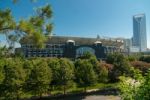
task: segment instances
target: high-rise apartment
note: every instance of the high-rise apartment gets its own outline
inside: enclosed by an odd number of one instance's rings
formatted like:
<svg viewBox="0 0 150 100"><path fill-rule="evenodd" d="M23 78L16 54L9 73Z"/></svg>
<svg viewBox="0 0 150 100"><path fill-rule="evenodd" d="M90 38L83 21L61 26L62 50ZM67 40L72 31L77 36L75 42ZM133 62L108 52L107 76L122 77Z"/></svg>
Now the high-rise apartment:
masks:
<svg viewBox="0 0 150 100"><path fill-rule="evenodd" d="M134 15L133 18L133 46L138 47L140 52L142 52L146 51L147 47L147 43L146 28L146 18L145 14L137 14L139 15Z"/></svg>

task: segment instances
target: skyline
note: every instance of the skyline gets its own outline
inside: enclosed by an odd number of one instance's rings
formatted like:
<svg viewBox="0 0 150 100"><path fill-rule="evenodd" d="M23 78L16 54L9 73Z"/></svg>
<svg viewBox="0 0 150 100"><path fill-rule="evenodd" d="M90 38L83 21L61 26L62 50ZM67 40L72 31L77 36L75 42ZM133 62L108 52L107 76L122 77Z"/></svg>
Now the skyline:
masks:
<svg viewBox="0 0 150 100"><path fill-rule="evenodd" d="M149 8L150 1L148 0L125 0L127 1L121 0L114 0L112 1L106 0L60 0L62 1L56 0L46 0L40 1L40 0L35 3L28 2L30 1L28 0L24 1L20 0L17 4L11 4L13 3L9 1L11 0L0 0L0 4L1 4L0 9L3 9L9 7L11 8L12 12L16 19L24 18L28 17L33 14L35 7L41 6L50 3L52 7L54 13L52 22L54 23L54 28L53 32L57 35L66 36L72 36L91 37L95 37L98 35L101 37L105 36L108 37L118 37L131 38L133 35L133 26L132 17L137 14L145 13L146 17L147 38L148 48L150 48L150 37L149 39L150 33L150 15L149 11L150 7ZM4 2L4 1L6 2L2 4L3 1ZM22 14L22 10L24 11Z"/></svg>

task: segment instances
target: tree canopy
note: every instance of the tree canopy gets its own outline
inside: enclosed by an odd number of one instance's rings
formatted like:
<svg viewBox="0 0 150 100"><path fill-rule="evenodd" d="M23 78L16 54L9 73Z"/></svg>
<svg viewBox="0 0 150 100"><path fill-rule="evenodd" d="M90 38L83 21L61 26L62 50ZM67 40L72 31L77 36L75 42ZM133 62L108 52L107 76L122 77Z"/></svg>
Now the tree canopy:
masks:
<svg viewBox="0 0 150 100"><path fill-rule="evenodd" d="M36 10L34 14L29 18L25 19L19 19L19 21L16 21L15 18L12 13L10 9L1 9L0 12L0 33L4 35L6 38L8 45L9 43L9 48L12 49L14 48L16 42L21 42L19 43L26 42L34 45L34 47L39 48L40 48L44 47L44 43L49 35L50 35L53 28L53 25L51 21L52 15L52 9L50 5L49 4L42 7L36 8ZM15 1L17 0L13 0Z"/></svg>

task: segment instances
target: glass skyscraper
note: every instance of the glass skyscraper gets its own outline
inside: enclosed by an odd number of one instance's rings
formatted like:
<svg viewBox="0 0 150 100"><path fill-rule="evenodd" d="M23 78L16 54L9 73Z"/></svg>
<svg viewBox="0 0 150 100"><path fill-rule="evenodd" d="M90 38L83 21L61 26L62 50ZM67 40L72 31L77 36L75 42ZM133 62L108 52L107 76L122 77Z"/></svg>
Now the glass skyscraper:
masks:
<svg viewBox="0 0 150 100"><path fill-rule="evenodd" d="M138 47L140 52L146 51L147 47L147 43L146 28L146 18L145 14L137 14L139 15L134 15L133 18L133 46L134 46Z"/></svg>

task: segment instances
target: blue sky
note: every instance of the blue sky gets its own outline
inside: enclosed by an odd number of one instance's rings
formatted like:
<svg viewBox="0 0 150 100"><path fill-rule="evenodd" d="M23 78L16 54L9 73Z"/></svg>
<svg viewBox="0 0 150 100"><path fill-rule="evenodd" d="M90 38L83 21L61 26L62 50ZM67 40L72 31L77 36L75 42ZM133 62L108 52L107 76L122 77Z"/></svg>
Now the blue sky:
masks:
<svg viewBox="0 0 150 100"><path fill-rule="evenodd" d="M102 38L103 36L110 37L118 37L131 38L133 34L132 20L132 16L136 14L144 13L146 14L147 26L148 47L150 48L150 0L36 0L39 2L33 3L32 3L28 0L21 0L16 4L15 5L10 1L12 0L0 0L0 9L3 9L8 7L11 8L13 14L16 20L20 19L21 18L30 18L28 17L35 13L34 12L35 8L38 7L43 6L41 5L51 4L53 11L53 17L52 21L54 24L54 28L53 33L57 34L55 35L76 36L91 37L95 37L99 34Z"/></svg>

